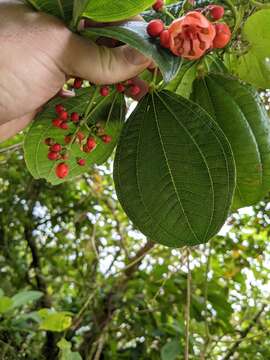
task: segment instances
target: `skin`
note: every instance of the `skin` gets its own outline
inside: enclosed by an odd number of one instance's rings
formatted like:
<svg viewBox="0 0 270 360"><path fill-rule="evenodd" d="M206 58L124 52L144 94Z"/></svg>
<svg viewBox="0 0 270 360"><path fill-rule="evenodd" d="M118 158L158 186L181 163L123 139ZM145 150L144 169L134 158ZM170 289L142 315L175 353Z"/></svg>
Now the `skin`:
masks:
<svg viewBox="0 0 270 360"><path fill-rule="evenodd" d="M100 46L73 33L59 20L46 14L34 12L30 9L17 1L0 0L0 129L0 141L4 141L26 127L43 105L60 91L68 77L80 77L96 84L110 84L120 82L134 77L150 65L151 61L135 50L127 46L112 48Z"/></svg>

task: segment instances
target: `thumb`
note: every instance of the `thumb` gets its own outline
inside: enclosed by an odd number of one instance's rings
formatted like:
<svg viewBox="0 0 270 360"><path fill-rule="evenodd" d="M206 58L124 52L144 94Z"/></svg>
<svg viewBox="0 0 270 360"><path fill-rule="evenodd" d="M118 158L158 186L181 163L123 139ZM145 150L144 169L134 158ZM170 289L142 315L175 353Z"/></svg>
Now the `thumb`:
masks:
<svg viewBox="0 0 270 360"><path fill-rule="evenodd" d="M82 78L96 84L108 84L120 82L134 77L140 73L151 64L151 59L146 58L145 56L136 50L126 45L124 46L113 48L108 48L103 46L99 46L93 42L80 37L78 35L72 34L67 48L67 52L64 56L63 63L63 70L69 75Z"/></svg>

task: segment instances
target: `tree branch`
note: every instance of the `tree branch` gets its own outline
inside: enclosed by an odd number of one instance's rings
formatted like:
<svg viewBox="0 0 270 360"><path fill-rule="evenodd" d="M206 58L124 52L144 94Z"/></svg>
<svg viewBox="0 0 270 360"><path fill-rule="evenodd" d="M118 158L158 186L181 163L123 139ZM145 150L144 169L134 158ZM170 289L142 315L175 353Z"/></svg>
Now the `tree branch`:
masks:
<svg viewBox="0 0 270 360"><path fill-rule="evenodd" d="M109 324L117 308L117 304L119 300L122 296L127 284L129 280L134 274L138 268L142 261L145 255L154 247L154 243L150 241L147 241L146 245L138 251L136 255L132 258L129 264L126 268L122 270L121 274L116 279L115 284L117 284L106 296L102 303L101 307L94 312L96 315L94 324L89 332L85 333L84 338L80 346L80 352L83 358L87 358L87 357L90 352L93 345L98 339L100 335ZM87 301L87 305L83 307L84 311L79 313L81 319L84 313L90 303L91 299ZM71 339L74 334L74 326L73 329L73 333L68 335L68 339ZM81 321L77 318L77 324L81 324ZM93 296L93 292L90 296L92 298Z"/></svg>
<svg viewBox="0 0 270 360"><path fill-rule="evenodd" d="M252 329L258 322L265 309L267 305L265 304L264 303L260 311L255 315L250 324L247 328L240 333L241 334L240 337L234 344L222 360L230 360L231 356L232 357L239 347L241 343L247 336Z"/></svg>

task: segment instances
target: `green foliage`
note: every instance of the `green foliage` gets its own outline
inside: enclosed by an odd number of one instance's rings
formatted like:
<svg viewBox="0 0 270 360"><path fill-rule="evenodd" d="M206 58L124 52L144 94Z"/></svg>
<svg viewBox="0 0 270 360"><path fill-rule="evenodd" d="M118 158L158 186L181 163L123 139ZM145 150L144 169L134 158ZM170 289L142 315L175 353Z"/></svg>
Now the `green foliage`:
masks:
<svg viewBox="0 0 270 360"><path fill-rule="evenodd" d="M77 351L76 353L71 351L71 343L68 342L63 338L59 341L57 345L61 351L59 356L59 360L80 360L82 359L79 353Z"/></svg>
<svg viewBox="0 0 270 360"><path fill-rule="evenodd" d="M227 64L232 71L236 75L241 79L255 86L260 89L270 88L270 60L269 56L270 50L270 9L266 9L257 12L248 18L243 28L242 33L243 41L247 41L246 47L246 51L244 50L239 56L236 54L229 54L226 58Z"/></svg>
<svg viewBox="0 0 270 360"><path fill-rule="evenodd" d="M108 159L117 143L124 119L125 111L123 96L112 92L109 97L104 97L94 94L93 90L88 88L79 91L77 96L71 100L67 99L63 101L60 97L53 100L48 104L46 110L40 114L32 125L28 132L24 142L25 160L30 171L34 178L43 178L55 185L64 181L56 177L55 171L56 163L51 161L47 158L48 152L48 147L44 141L47 138L52 138L58 143L65 145L64 138L71 133L80 131L85 134L89 133L88 128L95 125L98 122L102 124L107 134L112 136L112 140L110 144L104 144L101 139L96 138L97 145L94 151L90 153L85 153L81 151L80 146L77 142L71 143L68 148L69 152L69 158L66 162L70 167L70 172L66 180L69 180L85 172L85 169L77 164L77 159L82 158L86 160L87 167L94 164L101 164ZM53 126L52 121L56 116L55 109L55 105L61 102L70 113L75 112L83 114L91 96L93 104L90 114L87 114L80 125L70 124L69 129L65 130L60 129Z"/></svg>
<svg viewBox="0 0 270 360"><path fill-rule="evenodd" d="M124 2L121 0L83 0L83 10L81 16L90 18L96 21L107 22L113 21L124 20L129 18L138 14L153 4L153 0L135 0L137 1L129 0L125 0Z"/></svg>
<svg viewBox="0 0 270 360"><path fill-rule="evenodd" d="M207 113L194 103L168 92L147 96L139 105L124 127L117 151L115 162L114 176L118 198L130 218L141 231L153 240L168 246L180 247L186 244L193 245L206 242L217 233L225 220L229 211L234 190L235 183L234 162L229 144L220 129Z"/></svg>
<svg viewBox="0 0 270 360"><path fill-rule="evenodd" d="M47 309L42 309L38 311L38 315L40 316L41 320L39 324L39 328L40 330L44 330L58 332L62 332L70 327L72 323L72 319L69 313L65 312L57 312L51 311Z"/></svg>
<svg viewBox="0 0 270 360"><path fill-rule="evenodd" d="M179 57L173 56L167 49L161 48L158 41L154 39L150 38L146 30L147 23L135 21L132 21L120 26L115 26L96 28L92 28L88 30L83 31L83 36L90 36L92 35L103 36L116 39L128 44L134 48L138 50L144 54L148 57L153 59L158 66L163 76L165 82L169 82L176 76L179 69L181 67L182 61Z"/></svg>
<svg viewBox="0 0 270 360"><path fill-rule="evenodd" d="M270 190L270 175L269 171L270 165L270 134L269 119L256 91L241 84L238 80L220 75L211 75L198 80L194 84L192 98L211 114L223 131L231 144L236 164L237 182L233 205L235 209L257 203Z"/></svg>

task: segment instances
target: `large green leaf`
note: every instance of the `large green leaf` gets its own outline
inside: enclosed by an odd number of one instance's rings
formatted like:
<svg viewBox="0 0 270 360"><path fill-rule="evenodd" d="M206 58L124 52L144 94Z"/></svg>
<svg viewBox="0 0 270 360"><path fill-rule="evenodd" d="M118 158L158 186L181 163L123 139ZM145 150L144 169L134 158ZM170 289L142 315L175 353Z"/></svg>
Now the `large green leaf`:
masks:
<svg viewBox="0 0 270 360"><path fill-rule="evenodd" d="M100 121L104 122L105 130L107 134L111 135L113 140L110 144L105 144L99 139L97 139L97 146L95 150L89 154L82 152L79 145L75 143L69 147L69 159L66 161L70 168L70 174L64 179L58 179L55 174L56 162L47 159L48 149L47 145L45 145L44 140L49 137L54 139L60 144L64 145L64 137L70 133L76 130L75 125L70 123L70 129L64 131L53 126L51 121L56 117L54 108L57 103L61 102L65 107L69 113L76 111L83 114L89 102L93 96L93 90L88 88L79 91L77 96L73 98L64 100L60 98L55 99L50 102L42 113L38 115L27 133L24 144L25 160L28 168L35 179L43 178L55 185L73 178L85 172L94 164L101 164L108 159L117 143L125 116L125 107L123 95L112 92L110 96L106 97L97 96L94 109L89 120L89 125ZM87 166L82 167L77 164L77 158L82 158L86 160ZM89 132L84 126L82 129L85 135Z"/></svg>
<svg viewBox="0 0 270 360"><path fill-rule="evenodd" d="M237 183L233 207L237 208L254 204L260 200L270 189L270 133L269 120L267 115L257 93L252 88L244 86L237 80L227 76L219 75L211 75L198 80L194 83L192 98L211 114L223 130L232 147L236 163L237 175Z"/></svg>
<svg viewBox="0 0 270 360"><path fill-rule="evenodd" d="M124 20L137 15L146 9L153 4L153 0L124 0L83 0L85 1L80 0L79 2L81 5L81 16L90 18L96 21L107 22L113 21Z"/></svg>
<svg viewBox="0 0 270 360"><path fill-rule="evenodd" d="M12 297L13 303L13 308L23 306L39 299L43 296L43 293L39 291L23 291L18 293Z"/></svg>
<svg viewBox="0 0 270 360"><path fill-rule="evenodd" d="M146 31L147 23L135 21L131 21L119 26L114 26L99 28L93 28L83 31L82 34L86 36L93 36L91 35L103 36L113 38L121 41L125 43L138 50L145 55L150 58L152 58L159 67L163 75L165 82L169 82L176 76L179 69L181 67L182 59L173 55L170 51L161 47L156 39L151 38Z"/></svg>
<svg viewBox="0 0 270 360"><path fill-rule="evenodd" d="M159 94L148 95L138 106L124 127L116 154L114 170L114 176L117 193L122 206L135 225L147 236L155 241L168 246L176 247L199 244L207 241L218 232L226 218L231 204L235 183L235 167L230 145L220 128L202 108L190 101L167 91L163 91Z"/></svg>
<svg viewBox="0 0 270 360"><path fill-rule="evenodd" d="M257 12L248 18L243 28L242 35L243 39L249 43L249 49L246 54L239 56L232 54L226 56L226 62L230 69L239 77L243 80L254 85L258 88L265 89L270 87L270 9L266 9Z"/></svg>

